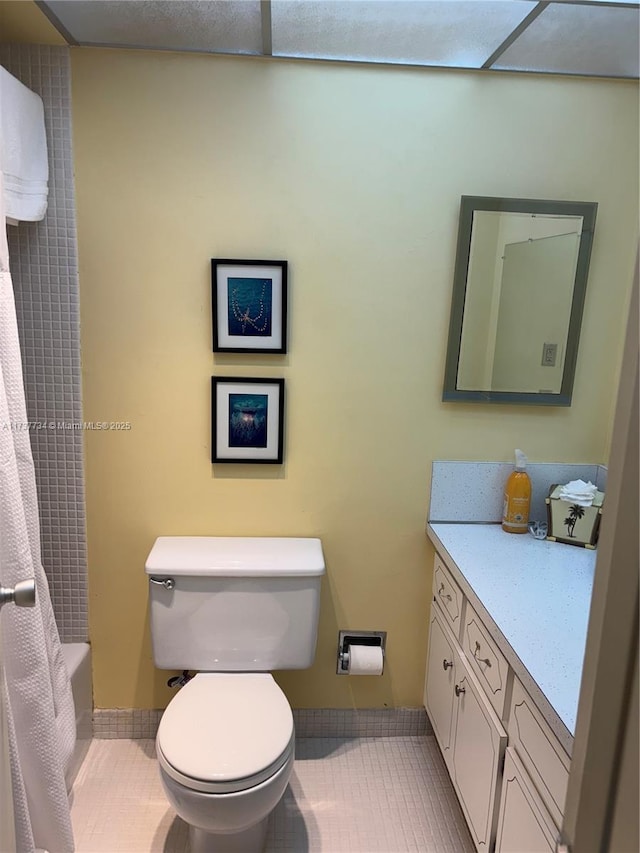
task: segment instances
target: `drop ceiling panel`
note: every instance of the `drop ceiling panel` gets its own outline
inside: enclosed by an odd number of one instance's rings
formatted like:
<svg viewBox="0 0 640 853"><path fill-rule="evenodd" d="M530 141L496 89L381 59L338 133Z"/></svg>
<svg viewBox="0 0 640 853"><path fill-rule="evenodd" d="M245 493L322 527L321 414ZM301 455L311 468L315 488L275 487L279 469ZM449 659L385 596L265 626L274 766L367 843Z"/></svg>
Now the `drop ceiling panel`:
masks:
<svg viewBox="0 0 640 853"><path fill-rule="evenodd" d="M273 54L277 56L448 66L463 68L479 68L537 4L523 0L459 0L455 3L439 0L298 0L271 0Z"/></svg>
<svg viewBox="0 0 640 853"><path fill-rule="evenodd" d="M77 43L87 45L102 45L211 52L258 54L262 53L262 33L260 0L206 0L199 2L192 0L141 0L135 3L127 0L52 0L45 4Z"/></svg>
<svg viewBox="0 0 640 853"><path fill-rule="evenodd" d="M591 4L579 5L564 2L550 4L497 60L492 67L501 70L543 71L598 76L637 77L639 72L639 55L640 9Z"/></svg>
<svg viewBox="0 0 640 853"><path fill-rule="evenodd" d="M550 2L571 4L590 5L602 5L609 4L620 7L626 6L631 7L636 7L640 4L635 0L551 0Z"/></svg>
<svg viewBox="0 0 640 853"><path fill-rule="evenodd" d="M564 73L590 76L639 77L640 4L629 0L459 0L273 0L263 3L258 0L47 0L36 0L72 44L237 54L260 54L272 52L274 56L481 69L495 53L491 70Z"/></svg>

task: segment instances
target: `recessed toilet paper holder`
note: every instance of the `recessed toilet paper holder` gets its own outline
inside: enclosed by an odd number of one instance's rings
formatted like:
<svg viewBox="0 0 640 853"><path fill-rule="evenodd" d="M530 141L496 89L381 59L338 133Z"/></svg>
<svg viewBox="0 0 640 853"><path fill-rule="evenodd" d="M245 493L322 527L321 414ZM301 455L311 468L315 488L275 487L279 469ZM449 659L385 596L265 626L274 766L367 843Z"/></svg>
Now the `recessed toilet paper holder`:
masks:
<svg viewBox="0 0 640 853"><path fill-rule="evenodd" d="M339 634L337 664L337 674L342 675L349 675L349 652L348 650L350 645L364 645L377 647L381 648L384 666L387 631L360 631L340 630Z"/></svg>

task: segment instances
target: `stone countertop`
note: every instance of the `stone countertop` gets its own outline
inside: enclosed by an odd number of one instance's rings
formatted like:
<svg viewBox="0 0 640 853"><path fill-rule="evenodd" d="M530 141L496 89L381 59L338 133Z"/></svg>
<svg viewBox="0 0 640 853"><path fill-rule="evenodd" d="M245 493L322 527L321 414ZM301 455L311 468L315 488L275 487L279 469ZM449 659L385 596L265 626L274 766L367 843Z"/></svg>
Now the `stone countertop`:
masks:
<svg viewBox="0 0 640 853"><path fill-rule="evenodd" d="M464 593L487 624L501 650L569 754L572 750L596 558L596 551L521 535L507 534L496 524L434 523L428 523L427 533Z"/></svg>

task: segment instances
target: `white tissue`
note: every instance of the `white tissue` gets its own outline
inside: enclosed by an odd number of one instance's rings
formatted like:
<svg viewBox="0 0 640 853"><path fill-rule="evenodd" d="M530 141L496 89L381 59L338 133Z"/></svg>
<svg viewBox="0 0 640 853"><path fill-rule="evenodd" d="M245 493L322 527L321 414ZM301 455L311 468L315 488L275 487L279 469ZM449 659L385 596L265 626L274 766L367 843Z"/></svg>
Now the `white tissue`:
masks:
<svg viewBox="0 0 640 853"><path fill-rule="evenodd" d="M350 675L381 675L383 671L383 656L381 646L370 646L353 644L348 647L349 657L349 663L348 670Z"/></svg>
<svg viewBox="0 0 640 853"><path fill-rule="evenodd" d="M559 499L568 502L584 507L591 506L597 494L597 487L590 482L585 482L581 480L574 480L562 486L558 495Z"/></svg>

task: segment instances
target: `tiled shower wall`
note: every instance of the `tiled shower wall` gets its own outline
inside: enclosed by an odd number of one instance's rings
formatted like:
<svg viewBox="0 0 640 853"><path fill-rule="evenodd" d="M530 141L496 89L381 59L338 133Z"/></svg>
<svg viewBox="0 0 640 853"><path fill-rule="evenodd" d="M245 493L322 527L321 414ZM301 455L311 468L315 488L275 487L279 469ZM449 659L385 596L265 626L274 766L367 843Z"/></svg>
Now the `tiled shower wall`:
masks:
<svg viewBox="0 0 640 853"><path fill-rule="evenodd" d="M58 627L63 642L82 642L88 639L87 572L83 464L82 414L77 243L72 152L69 50L63 47L0 44L0 64L43 98L49 157L49 208L43 221L8 227L10 265L16 298L28 416L30 421L48 426L29 430L37 477L41 524L42 558L48 579Z"/></svg>

